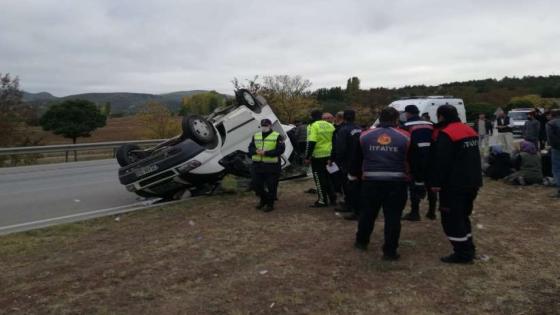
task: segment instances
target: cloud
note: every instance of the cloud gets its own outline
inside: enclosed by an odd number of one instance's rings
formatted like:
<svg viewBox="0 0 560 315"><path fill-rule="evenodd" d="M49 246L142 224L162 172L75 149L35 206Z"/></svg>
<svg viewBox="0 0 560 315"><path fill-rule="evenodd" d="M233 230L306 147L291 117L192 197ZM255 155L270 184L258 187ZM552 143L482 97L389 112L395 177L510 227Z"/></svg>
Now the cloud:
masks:
<svg viewBox="0 0 560 315"><path fill-rule="evenodd" d="M560 4L555 1L378 1L156 1L78 1L30 0L6 2L0 12L0 71L19 75L24 89L35 92L44 90L59 95L97 91L165 92L192 89L214 89L230 93L232 77L251 78L257 74L299 74L311 80L315 87L343 85L349 76L360 76L362 87L397 86L408 84L432 84L450 81L521 75L558 74L560 67L560 30L557 26L556 17Z"/></svg>

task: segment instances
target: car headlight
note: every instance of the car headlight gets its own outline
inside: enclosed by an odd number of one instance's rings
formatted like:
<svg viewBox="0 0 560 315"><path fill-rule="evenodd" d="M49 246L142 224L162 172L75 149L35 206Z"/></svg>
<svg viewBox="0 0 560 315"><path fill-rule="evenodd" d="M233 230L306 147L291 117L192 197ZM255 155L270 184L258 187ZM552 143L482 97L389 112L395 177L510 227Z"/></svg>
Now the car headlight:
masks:
<svg viewBox="0 0 560 315"><path fill-rule="evenodd" d="M202 163L196 160L192 160L181 166L176 169L181 173L186 173L195 168L199 167L201 164Z"/></svg>

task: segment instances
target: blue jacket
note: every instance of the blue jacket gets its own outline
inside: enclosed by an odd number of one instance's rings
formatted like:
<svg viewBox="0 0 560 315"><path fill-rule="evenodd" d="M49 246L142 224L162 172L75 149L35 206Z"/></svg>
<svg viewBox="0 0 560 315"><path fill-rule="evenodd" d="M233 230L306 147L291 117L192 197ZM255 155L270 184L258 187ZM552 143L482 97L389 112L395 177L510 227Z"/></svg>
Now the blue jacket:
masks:
<svg viewBox="0 0 560 315"><path fill-rule="evenodd" d="M410 133L411 144L410 151L410 160L411 174L415 183L423 183L425 179L428 170L430 154L430 149L432 140L432 136L434 128L432 123L427 121L421 120L418 116L408 119L404 125L405 129Z"/></svg>
<svg viewBox="0 0 560 315"><path fill-rule="evenodd" d="M360 137L360 143L359 147L356 151L350 167L350 175L357 176L361 175L363 180L370 181L410 181L408 161L408 156L410 144L410 136L407 131L388 125L380 125L380 126L363 132Z"/></svg>

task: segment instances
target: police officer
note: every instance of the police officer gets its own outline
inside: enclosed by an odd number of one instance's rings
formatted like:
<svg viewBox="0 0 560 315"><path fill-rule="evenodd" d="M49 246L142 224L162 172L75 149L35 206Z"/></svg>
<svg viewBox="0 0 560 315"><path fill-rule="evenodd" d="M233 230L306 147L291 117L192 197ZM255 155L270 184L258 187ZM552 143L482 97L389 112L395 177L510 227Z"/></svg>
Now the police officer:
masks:
<svg viewBox="0 0 560 315"><path fill-rule="evenodd" d="M434 145L435 151L433 165L429 172L429 180L432 191L439 192L441 220L444 231L453 247L454 253L440 259L446 263L471 263L475 256L475 247L472 234L470 218L473 208L473 203L482 184L481 160L478 143L478 136L472 128L460 121L456 108L450 105L445 105L438 108L437 113L438 120L442 125Z"/></svg>
<svg viewBox="0 0 560 315"><path fill-rule="evenodd" d="M285 148L284 142L282 136L271 128L272 124L269 119L263 119L260 124L261 126L261 131L255 134L249 146L249 153L253 162L253 183L255 191L260 198L260 200L256 208L268 212L273 210L279 176L281 171L280 156L284 152Z"/></svg>
<svg viewBox="0 0 560 315"><path fill-rule="evenodd" d="M332 148L332 138L334 130L334 126L329 122L322 120L322 112L319 110L313 110L311 113L311 121L308 127L307 150L305 163L311 165L313 176L317 188L318 200L310 207L327 207L329 203L336 205L336 196L332 187L328 172L326 168L329 160Z"/></svg>
<svg viewBox="0 0 560 315"><path fill-rule="evenodd" d="M383 260L397 260L400 256L397 252L401 227L401 216L407 200L407 187L410 178L407 165L410 137L407 131L397 128L399 115L396 109L388 107L382 110L380 114L378 127L363 132L360 137L360 144L353 157L350 169L350 179L352 180L361 174L362 178L361 197L361 209L355 244L356 249L366 250L374 227L374 223L380 209L383 208L385 223L384 233L385 241L383 247Z"/></svg>
<svg viewBox="0 0 560 315"><path fill-rule="evenodd" d="M409 213L403 217L404 220L415 221L420 221L419 209L420 201L425 198L426 194L425 182L425 178L428 167L433 129L433 124L420 118L419 115L419 108L415 105L406 105L405 110L406 121L403 127L409 132L411 137L410 158L410 165L412 178L409 189L410 195L410 201L411 209ZM435 211L429 211L425 217L435 220Z"/></svg>
<svg viewBox="0 0 560 315"><path fill-rule="evenodd" d="M331 155L331 163L335 163L339 168L338 177L341 182L342 190L344 194L344 200L342 208L335 210L341 212L348 212L341 217L348 220L357 220L359 208L359 194L360 180L348 181L348 171L352 154L356 149L359 144L359 139L362 129L354 123L355 117L355 110L345 110L342 114L343 121L335 133Z"/></svg>

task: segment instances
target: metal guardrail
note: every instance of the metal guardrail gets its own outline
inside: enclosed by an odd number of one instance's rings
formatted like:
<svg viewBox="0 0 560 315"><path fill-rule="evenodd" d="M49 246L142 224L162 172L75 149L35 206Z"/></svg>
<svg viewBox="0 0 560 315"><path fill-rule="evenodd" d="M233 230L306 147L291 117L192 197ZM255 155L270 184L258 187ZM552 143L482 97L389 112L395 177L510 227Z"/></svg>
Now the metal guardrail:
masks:
<svg viewBox="0 0 560 315"><path fill-rule="evenodd" d="M58 152L66 152L66 161L68 161L68 152L73 151L99 149L113 149L115 154L115 149L125 144L148 145L156 145L167 140L168 139L155 139L153 140L142 140L122 141L118 141L94 143L68 144L60 145L33 146L0 148L0 156L12 155L35 154ZM75 152L74 156L76 161L77 157Z"/></svg>

